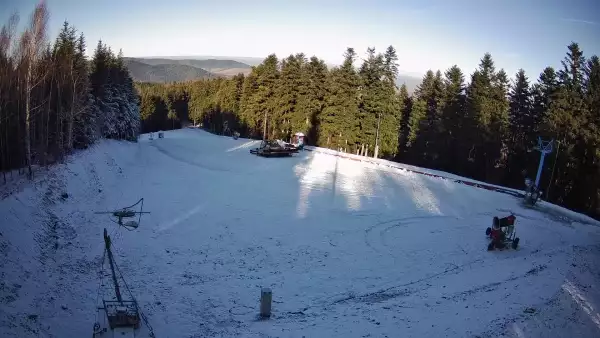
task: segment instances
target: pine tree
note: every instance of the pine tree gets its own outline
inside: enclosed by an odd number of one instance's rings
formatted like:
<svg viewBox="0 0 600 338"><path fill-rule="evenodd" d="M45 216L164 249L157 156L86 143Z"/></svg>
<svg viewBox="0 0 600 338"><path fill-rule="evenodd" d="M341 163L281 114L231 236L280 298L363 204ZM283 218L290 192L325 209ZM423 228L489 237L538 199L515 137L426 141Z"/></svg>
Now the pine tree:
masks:
<svg viewBox="0 0 600 338"><path fill-rule="evenodd" d="M319 126L320 115L323 109L325 102L324 102L326 91L326 83L328 75L328 70L324 61L313 56L303 69L303 73L306 78L303 82L306 87L306 95L304 100L300 102L298 110L304 113L306 123L305 130L299 129L307 135L309 143L314 145L318 144Z"/></svg>
<svg viewBox="0 0 600 338"><path fill-rule="evenodd" d="M118 139L124 139L132 141L136 141L140 128L140 117L138 97L133 86L133 81L124 65L121 53L117 56L100 41L94 55L92 62L92 72L90 76L91 87L94 100L101 117L99 122L101 132L104 137Z"/></svg>
<svg viewBox="0 0 600 338"><path fill-rule="evenodd" d="M569 51L562 63L563 69L558 72L558 77L559 85L553 96L545 122L545 129L555 136L559 142L572 145L577 137L577 132L584 122L585 112L583 93L583 81L585 61L582 53L579 49L578 44L574 43L568 46Z"/></svg>
<svg viewBox="0 0 600 338"><path fill-rule="evenodd" d="M430 166L438 160L439 152L439 146L436 142L437 136L440 132L443 94L443 83L440 71L434 72L430 69L425 75L422 82L416 90L415 95L417 98L426 102L426 115L419 128L419 132L413 146L412 151L414 154L412 158L419 159L418 164L423 165Z"/></svg>
<svg viewBox="0 0 600 338"><path fill-rule="evenodd" d="M473 73L470 85L467 90L467 115L469 120L466 126L470 140L471 147L468 153L468 160L474 164L466 172L473 177L490 181L497 180L500 173L497 169L505 166L506 156L506 133L509 119L507 94L508 90L508 78L503 70L496 72L494 63L490 54L486 53L482 59L478 69Z"/></svg>
<svg viewBox="0 0 600 338"><path fill-rule="evenodd" d="M73 86L76 97L74 108L75 113L74 118L74 125L73 146L76 148L86 148L100 137L97 121L97 110L92 107L93 103L93 98L90 91L89 73L88 62L85 56L86 45L84 36L82 32L76 42L76 51L74 59L74 77Z"/></svg>
<svg viewBox="0 0 600 338"><path fill-rule="evenodd" d="M559 87L557 76L557 72L551 67L546 67L539 76L537 83L534 84L532 89L533 97L532 119L534 122L535 130L527 135L531 144L536 144L538 136L547 140L555 138L554 132L548 127L548 119L552 100L556 99ZM557 150L550 159L552 161L547 160L548 164L544 169L542 177L546 177L551 181L554 177L554 172L553 168L556 168L559 152L561 151L559 142L555 142L555 146L557 146ZM550 190L546 192L546 198L555 196ZM543 187L547 187L546 182L542 180ZM533 177L533 172L527 176Z"/></svg>
<svg viewBox="0 0 600 338"><path fill-rule="evenodd" d="M141 128L143 133L154 132L169 129L169 126L172 126L172 121L169 123L168 115L171 104L166 92L168 88L161 84L139 83L137 85L137 91L140 92L140 108ZM187 110L190 117L192 117L192 110Z"/></svg>
<svg viewBox="0 0 600 338"><path fill-rule="evenodd" d="M255 95L258 90L257 76L255 67L253 67L251 72L244 80L240 102L240 115L242 122L248 129L245 134L251 137L256 137L261 134L258 131L258 125L255 116L258 109L254 100Z"/></svg>
<svg viewBox="0 0 600 338"><path fill-rule="evenodd" d="M585 93L586 103L590 110L589 124L588 125L591 129L592 132L590 138L595 136L596 140L600 137L600 59L595 55L589 59L587 66L587 72L586 95Z"/></svg>
<svg viewBox="0 0 600 338"><path fill-rule="evenodd" d="M395 84L395 82L398 76L398 58L397 53L394 47L390 45L386 50L384 57L384 66L385 78L387 82Z"/></svg>
<svg viewBox="0 0 600 338"><path fill-rule="evenodd" d="M555 70L551 67L546 67L540 75L537 83L533 85L532 93L533 97L533 102L532 115L533 125L537 127L534 131L534 135L541 134L543 130L542 125L542 121L546 120L546 116L549 110L550 103L558 88L557 75ZM534 136L532 141L536 141Z"/></svg>
<svg viewBox="0 0 600 338"><path fill-rule="evenodd" d="M509 113L510 109L508 97L509 97L510 82L506 73L503 69L500 69L493 78L491 99L492 109L492 118L490 128L492 134L489 135L487 149L485 149L486 159L486 179L493 181L498 182L504 177L503 172L508 164L509 125L510 116Z"/></svg>
<svg viewBox="0 0 600 338"><path fill-rule="evenodd" d="M319 135L320 145L335 149L344 147L348 147L348 151L355 148L359 140L357 133L358 128L357 117L359 116L358 105L358 88L359 78L353 64L356 58L356 54L353 48L348 48L344 56L344 62L342 66L337 68L332 69L327 78L327 92L325 95L325 105L322 112L319 117Z"/></svg>
<svg viewBox="0 0 600 338"><path fill-rule="evenodd" d="M524 70L520 69L515 76L515 80L510 91L510 126L508 148L509 146L509 155L508 164L506 172L506 182L509 184L515 184L523 179L520 175L521 171L530 169L530 156L526 156L533 146L530 135L537 129L533 115L531 91L528 78L525 74Z"/></svg>
<svg viewBox="0 0 600 338"><path fill-rule="evenodd" d="M511 87L510 94L510 114L511 136L511 143L516 147L520 147L520 151L526 150L529 147L526 141L526 135L534 129L531 110L532 108L530 88L529 81L523 69L520 69L515 76L514 84Z"/></svg>
<svg viewBox="0 0 600 338"><path fill-rule="evenodd" d="M243 90L243 86L245 81L245 77L243 73L241 73L233 77L232 81L234 82L235 86L235 99L234 110L239 119L241 103L241 99Z"/></svg>
<svg viewBox="0 0 600 338"><path fill-rule="evenodd" d="M367 58L359 69L360 87L359 126L359 138L361 142L366 144L375 145L379 136L377 133L381 122L381 117L386 111L386 89L382 80L386 73L384 66L384 57L380 54L375 54L375 48L368 48L367 53Z"/></svg>
<svg viewBox="0 0 600 338"><path fill-rule="evenodd" d="M395 83L398 76L398 66L397 62L398 58L395 50L393 46L389 46L384 55L384 65L383 92L384 90L383 99L384 105L380 123L379 140L380 152L384 158L392 158L397 155L398 147L398 139L399 131L402 115L403 102L406 97L398 95L398 89Z"/></svg>
<svg viewBox="0 0 600 338"><path fill-rule="evenodd" d="M475 125L473 126L486 134L489 134L493 111L492 105L490 101L491 98L492 82L496 74L495 66L490 53L486 53L482 59L478 68L473 74L471 78L471 82L468 88L467 94L469 113Z"/></svg>
<svg viewBox="0 0 600 338"><path fill-rule="evenodd" d="M280 75L278 67L279 63L275 54L270 54L260 65L255 68L256 74L256 78L257 90L251 98L250 106L254 111L247 111L254 123L253 124L262 126L263 138L269 139L273 137L278 127L277 122L276 109L278 103L275 94L275 89Z"/></svg>
<svg viewBox="0 0 600 338"><path fill-rule="evenodd" d="M440 165L446 170L457 172L463 172L462 161L457 161L454 159L461 158L460 153L465 153L466 143L465 134L463 128L467 123L465 120L465 81L464 76L460 68L455 64L444 73L443 90L444 95L441 116L441 124L440 133L448 135L444 139L444 143L439 145L441 156Z"/></svg>
<svg viewBox="0 0 600 338"><path fill-rule="evenodd" d="M421 129L421 127L426 119L427 113L427 102L422 99L417 98L413 101L411 109L410 116L408 120L408 131L407 142L406 146L410 148L417 138Z"/></svg>
<svg viewBox="0 0 600 338"><path fill-rule="evenodd" d="M220 111L233 113L236 112L237 106L237 96L236 98L237 83L232 79L225 80L219 81L219 88L217 92L216 97L217 105Z"/></svg>
<svg viewBox="0 0 600 338"><path fill-rule="evenodd" d="M302 73L306 60L303 54L292 55L281 61L281 71L275 94L276 100L278 100L274 113L274 123L278 126L277 135L288 140L291 136L292 131L302 128L305 120L303 112L298 110L298 102L303 100L306 96L306 89L303 82L304 78Z"/></svg>
<svg viewBox="0 0 600 338"><path fill-rule="evenodd" d="M585 211L589 214L600 216L600 183L596 176L600 171L600 59L595 55L589 59L587 66L586 93L586 103L589 110L589 116L585 138L585 154L586 158L585 175L583 179L587 181L586 190L581 196L586 196L581 202Z"/></svg>
<svg viewBox="0 0 600 338"><path fill-rule="evenodd" d="M572 91L576 94L582 95L584 90L584 82L586 61L584 56L577 43L573 42L568 47L569 52L562 62L563 68L559 73L559 77L563 85L570 91Z"/></svg>
<svg viewBox="0 0 600 338"><path fill-rule="evenodd" d="M412 98L409 94L405 82L400 87L398 95L399 99L401 116L399 126L398 143L397 160L405 160L408 154L408 150L407 146L409 133L409 126L408 122L412 108Z"/></svg>
<svg viewBox="0 0 600 338"><path fill-rule="evenodd" d="M584 98L585 59L577 43L573 43L568 46L568 52L562 63L563 69L558 72L558 87L554 93L544 120L544 133L557 141L562 151L556 161L557 170L554 176L554 181L550 182L550 186L560 186L562 189L553 189L548 192L555 200L570 207L574 207L580 203L578 195L582 193L585 183L578 178L582 177L578 171L583 165L585 149L582 132L588 123L588 112Z"/></svg>

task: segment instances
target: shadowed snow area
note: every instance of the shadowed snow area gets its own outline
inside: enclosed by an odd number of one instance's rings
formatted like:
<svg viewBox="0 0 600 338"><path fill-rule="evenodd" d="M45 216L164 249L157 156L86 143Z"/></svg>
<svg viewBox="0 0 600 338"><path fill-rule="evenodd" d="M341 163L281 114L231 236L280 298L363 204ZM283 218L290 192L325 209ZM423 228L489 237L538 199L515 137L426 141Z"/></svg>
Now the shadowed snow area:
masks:
<svg viewBox="0 0 600 338"><path fill-rule="evenodd" d="M150 140L143 134L139 143L105 141L72 157L69 163L38 172L38 179L0 201L0 337L89 337L96 317L100 263L103 252L103 227L112 234L115 258L128 284L158 337L497 337L600 337L600 226L589 218L547 204L535 209L524 208L516 197L402 170L358 162L315 151L304 151L290 158L261 158L248 153L261 142L217 136L195 129L165 132L165 138ZM485 231L495 215L506 216L512 211L517 217L516 231L521 240L519 249L488 252ZM146 212L137 230L118 229L109 216L93 213L128 206L143 197ZM273 316L270 320L258 321L260 287L273 289Z"/></svg>

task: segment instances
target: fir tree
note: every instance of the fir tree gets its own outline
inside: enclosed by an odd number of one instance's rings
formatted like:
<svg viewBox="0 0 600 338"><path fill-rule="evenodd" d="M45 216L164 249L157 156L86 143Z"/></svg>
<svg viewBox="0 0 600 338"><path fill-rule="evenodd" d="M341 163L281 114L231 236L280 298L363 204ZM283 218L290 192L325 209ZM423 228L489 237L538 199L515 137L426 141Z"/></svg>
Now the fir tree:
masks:
<svg viewBox="0 0 600 338"><path fill-rule="evenodd" d="M306 95L305 100L302 101L298 109L303 112L306 119L306 130L300 130L307 134L309 144L318 145L319 125L319 119L325 103L326 85L328 74L327 66L324 61L313 56L305 66L303 73L307 78L304 82L306 87Z"/></svg>
<svg viewBox="0 0 600 338"><path fill-rule="evenodd" d="M465 153L466 141L464 136L466 132L462 129L467 123L465 119L465 81L464 76L461 70L458 66L454 65L444 73L443 90L444 95L443 102L443 107L441 113L441 125L440 132L447 135L443 143L439 144L440 153L442 154L440 161L442 166L445 170L449 170L461 173L463 169L460 161L454 160L460 157L460 153Z"/></svg>
<svg viewBox="0 0 600 338"><path fill-rule="evenodd" d="M258 85L257 81L256 68L253 67L252 71L244 80L240 101L240 115L242 123L248 128L247 134L252 137L256 137L261 134L258 131L258 125L255 116L257 108L254 99L255 95L258 90Z"/></svg>
<svg viewBox="0 0 600 338"><path fill-rule="evenodd" d="M560 191L554 190L547 192L560 202L566 203L572 207L576 204L577 196L582 189L578 181L578 171L581 167L584 160L582 154L585 150L582 132L587 124L587 109L583 95L584 85L584 59L583 54L576 43L572 43L568 48L568 52L562 63L563 69L558 72L558 86L552 97L543 123L544 133L557 141L561 149L561 156L557 158L556 162L558 169L550 185L557 185L563 187Z"/></svg>
<svg viewBox="0 0 600 338"><path fill-rule="evenodd" d="M268 139L273 137L276 131L277 116L276 116L278 101L275 95L276 86L280 75L278 67L279 63L275 54L270 54L260 65L256 67L256 75L257 89L251 99L251 108L254 111L247 111L253 120L255 125L261 125L263 129L263 137Z"/></svg>
<svg viewBox="0 0 600 338"><path fill-rule="evenodd" d="M303 99L306 95L306 89L303 83L304 78L302 75L305 59L304 55L292 55L281 61L281 72L275 94L277 101L273 119L274 123L278 126L277 135L282 138L289 139L293 130L297 130L303 127L304 117L301 111L298 111L297 103Z"/></svg>
<svg viewBox="0 0 600 338"><path fill-rule="evenodd" d="M435 135L439 134L441 126L441 120L443 93L443 85L441 71L434 72L430 69L424 77L420 86L416 89L415 94L417 98L426 102L426 115L419 128L419 133L415 141L412 151L416 153L413 155L420 159L419 164L429 166L433 163L438 160L438 149L435 141L436 139Z"/></svg>
<svg viewBox="0 0 600 338"><path fill-rule="evenodd" d="M96 141L100 136L97 120L97 110L93 105L94 100L90 90L88 61L85 56L86 45L83 33L81 33L76 43L76 52L74 56L74 71L75 75L74 87L76 91L75 109L76 113L74 117L74 124L73 146L76 148L85 148Z"/></svg>
<svg viewBox="0 0 600 338"><path fill-rule="evenodd" d="M90 77L92 92L96 104L100 113L100 128L103 136L108 138L136 140L140 129L140 117L138 97L133 86L133 81L123 63L121 54L116 57L111 50L99 42L92 61L92 72Z"/></svg>
<svg viewBox="0 0 600 338"><path fill-rule="evenodd" d="M586 103L590 110L589 125L592 130L591 137L595 136L596 142L600 136L600 66L600 59L595 55L590 58L588 62L587 67L586 97Z"/></svg>
<svg viewBox="0 0 600 338"><path fill-rule="evenodd" d="M407 142L406 146L411 147L414 142L417 138L419 134L421 126L422 126L427 114L427 102L422 99L417 99L413 101L411 109L410 116L408 120L408 131Z"/></svg>
<svg viewBox="0 0 600 338"><path fill-rule="evenodd" d="M387 82L395 84L396 79L398 76L398 58L397 53L394 47L390 45L386 50L384 57L384 65L385 77Z"/></svg>
<svg viewBox="0 0 600 338"><path fill-rule="evenodd" d="M353 149L359 141L357 137L357 132L358 126L357 119L359 115L358 106L358 90L359 78L353 65L356 58L356 54L353 48L348 48L344 56L344 62L342 66L331 71L327 79L327 91L325 95L325 104L322 112L319 117L319 136L320 144L324 146L336 149L347 146Z"/></svg>
<svg viewBox="0 0 600 338"><path fill-rule="evenodd" d="M412 99L407 90L406 84L402 84L400 88L398 93L399 105L401 117L399 121L398 146L397 155L397 159L403 159L407 154L407 148L406 146L408 142L409 128L408 122L410 117L410 113L412 108Z"/></svg>
<svg viewBox="0 0 600 338"><path fill-rule="evenodd" d="M380 123L379 138L380 153L387 158L391 158L396 156L398 149L398 139L400 124L402 117L402 112L404 96L399 96L397 92L397 88L395 83L398 76L398 66L397 62L398 58L395 50L393 46L389 46L384 55L384 64L383 99L384 105Z"/></svg>
<svg viewBox="0 0 600 338"><path fill-rule="evenodd" d="M494 63L490 54L486 53L482 59L478 69L473 74L467 92L467 115L469 120L465 128L469 134L471 147L467 155L468 160L473 164L469 169L468 174L479 179L490 180L499 173L496 168L504 166L506 151L504 142L506 137L506 129L508 125L508 102L507 98L508 78L503 70L496 72Z"/></svg>
<svg viewBox="0 0 600 338"><path fill-rule="evenodd" d="M534 126L531 113L532 107L529 81L525 73L521 68L516 75L514 83L511 87L510 96L510 112L511 140L514 147L519 146L521 151L526 150L521 147L529 147L525 140L530 131L534 130Z"/></svg>
<svg viewBox="0 0 600 338"><path fill-rule="evenodd" d="M533 125L535 126L534 135L539 135L543 132L542 121L546 120L546 115L549 110L550 103L558 88L557 75L555 71L552 67L546 67L540 75L537 83L533 85L532 91L533 101L532 115ZM532 142L536 141L534 136L534 140Z"/></svg>
<svg viewBox="0 0 600 338"><path fill-rule="evenodd" d="M384 70L384 61L382 55L375 53L375 48L368 48L367 53L367 58L363 63L359 71L360 81L360 96L359 135L359 139L364 143L374 145L376 140L376 133L381 116L384 112L385 106L384 107L385 93L381 79L385 75Z"/></svg>
<svg viewBox="0 0 600 338"><path fill-rule="evenodd" d="M589 59L587 66L586 93L586 104L589 110L588 124L585 133L585 175L582 179L588 183L585 190L582 194L583 199L577 203L583 206L585 213L600 215L600 183L597 178L600 171L600 59L595 55Z"/></svg>
<svg viewBox="0 0 600 338"><path fill-rule="evenodd" d="M522 170L530 170L528 152L533 148L532 140L529 136L537 129L533 115L531 91L528 78L525 74L524 70L520 69L515 76L515 79L510 91L510 127L508 144L509 150L509 160L506 173L508 182L513 181L517 181Z"/></svg>

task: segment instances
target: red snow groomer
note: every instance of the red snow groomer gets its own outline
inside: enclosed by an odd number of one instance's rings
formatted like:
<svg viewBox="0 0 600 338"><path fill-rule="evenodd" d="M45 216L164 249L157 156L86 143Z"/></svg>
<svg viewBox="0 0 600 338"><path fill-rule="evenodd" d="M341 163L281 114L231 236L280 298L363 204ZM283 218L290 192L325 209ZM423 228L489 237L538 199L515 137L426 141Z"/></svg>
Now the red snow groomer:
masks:
<svg viewBox="0 0 600 338"><path fill-rule="evenodd" d="M488 227L486 230L486 234L491 240L488 246L488 251L491 251L495 249L503 249L510 245L513 249L517 249L520 240L519 237L516 237L515 224L516 218L513 214L502 218L494 217L492 227Z"/></svg>

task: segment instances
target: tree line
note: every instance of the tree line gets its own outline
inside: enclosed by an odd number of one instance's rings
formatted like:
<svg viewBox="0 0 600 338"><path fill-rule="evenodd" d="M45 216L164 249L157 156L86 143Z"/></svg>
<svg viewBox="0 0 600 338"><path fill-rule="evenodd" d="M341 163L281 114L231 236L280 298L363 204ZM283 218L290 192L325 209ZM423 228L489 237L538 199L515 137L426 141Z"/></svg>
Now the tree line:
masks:
<svg viewBox="0 0 600 338"><path fill-rule="evenodd" d="M246 75L184 83L160 84L134 83L125 66L121 52L117 55L100 41L91 60L85 57L85 37L66 22L54 42L49 43L46 34L48 12L42 1L35 9L26 28L17 35L18 15L13 15L0 31L0 167L6 183L6 171L23 167L31 178L33 166L50 164L63 159L75 149L86 148L102 137L136 141L137 133L179 128L190 120L215 133L236 130L246 137L289 139L294 132L303 131L311 144L352 153L374 155L376 145L379 157L453 173L500 185L522 188L524 177L534 178L540 156L535 148L538 136L555 140L555 151L548 159L542 175L541 185L546 199L561 205L596 216L600 215L600 131L600 63L597 56L585 57L577 43L571 43L559 69L547 67L532 82L522 69L511 78L503 69L497 69L490 54L485 54L476 70L468 76L456 65L444 71L428 71L415 92L409 95L405 86L395 87L398 70L396 50L390 45L382 54L369 47L364 60L359 60L354 49L347 48L342 65L329 69L323 60L300 53L280 59L273 53Z"/></svg>
<svg viewBox="0 0 600 338"><path fill-rule="evenodd" d="M40 2L32 13L30 22L20 35L16 31L19 21L19 15L14 13L0 31L0 170L6 183L6 172L15 169L25 169L30 178L33 174L32 166L50 164L62 160L75 149L86 148L102 137L119 139L136 140L140 125L139 99L134 89L134 84L123 62L121 52L118 56L100 41L91 60L85 57L86 45L84 35L65 22L57 38L51 44L46 34L49 14L45 2Z"/></svg>
<svg viewBox="0 0 600 338"><path fill-rule="evenodd" d="M600 147L600 64L597 55L586 58L577 43L570 43L560 68L546 67L533 82L522 69L511 78L502 68L498 70L490 54L486 53L475 71L468 76L457 65L443 71L428 71L415 92L409 95L405 86L398 88L393 84L398 74L396 50L391 45L382 54L369 47L365 59L358 63L355 49L347 48L343 65L328 69L324 61L314 56L310 58L301 53L278 59L276 55L270 55L247 76L239 75L229 79L220 78L173 84L139 84L143 130L171 129L188 120L216 133L224 133L224 124L246 137L289 139L292 134L299 131L308 135L309 144L354 153L373 155L375 145L379 145L379 157L445 171L495 184L523 189L525 177L535 178L540 155L536 148L539 137L555 140L553 153L547 157L539 186L547 200L598 217L600 213Z"/></svg>

